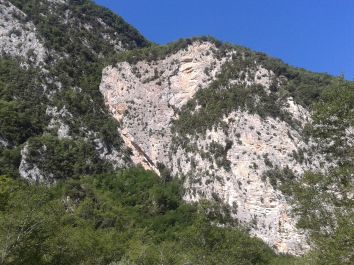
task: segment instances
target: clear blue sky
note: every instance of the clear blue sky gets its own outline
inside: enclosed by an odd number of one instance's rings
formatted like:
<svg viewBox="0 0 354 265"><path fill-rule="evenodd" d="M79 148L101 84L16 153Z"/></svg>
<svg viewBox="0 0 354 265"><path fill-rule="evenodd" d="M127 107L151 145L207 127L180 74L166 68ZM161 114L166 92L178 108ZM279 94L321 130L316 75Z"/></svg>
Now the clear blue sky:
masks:
<svg viewBox="0 0 354 265"><path fill-rule="evenodd" d="M139 30L147 39L159 44L164 44L181 38L204 35L209 35L223 41L245 46L254 50L264 52L270 55L281 59L291 65L317 72L325 72L335 75L344 74L346 79L354 80L354 0L95 0L97 4L107 7L124 18L129 23Z"/></svg>

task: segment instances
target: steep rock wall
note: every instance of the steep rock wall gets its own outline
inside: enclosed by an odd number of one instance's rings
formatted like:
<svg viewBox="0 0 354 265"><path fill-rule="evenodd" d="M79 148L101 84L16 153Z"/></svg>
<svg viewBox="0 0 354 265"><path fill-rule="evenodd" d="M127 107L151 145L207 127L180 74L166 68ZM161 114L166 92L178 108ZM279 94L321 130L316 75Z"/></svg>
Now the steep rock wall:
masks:
<svg viewBox="0 0 354 265"><path fill-rule="evenodd" d="M174 176L185 176L186 201L196 201L206 199L217 200L230 206L234 217L243 225L249 228L252 234L262 239L279 252L298 255L304 253L308 248L306 232L296 228L296 218L291 213L291 208L284 195L272 185L266 175L267 171L287 169L291 177L299 177L307 170L319 170L323 168L324 160L320 155L313 152L314 143L305 141L301 132L303 126L311 120L311 115L306 109L294 102L293 98L289 97L281 108L296 122L297 127L279 118L263 117L240 109L225 116L222 122L225 126L219 123L203 134L183 135L173 134L171 128L174 120L178 119L178 113L182 108L195 94L198 90L206 88L216 78L222 67L237 51L230 51L228 55L220 59L216 54L216 47L210 42L195 42L187 48L158 61L153 62L141 61L134 65L124 62L104 70L100 89L112 114L122 125L122 132L126 142L133 150L133 161L137 164L142 164L145 168L157 171L156 163L161 162L171 169ZM266 93L270 94L270 86L275 82L281 83L285 80L275 80L273 71L259 65L253 69L244 69L245 76L242 80L238 77L228 82L245 86L261 85ZM198 105L193 112L198 114Z"/></svg>
<svg viewBox="0 0 354 265"><path fill-rule="evenodd" d="M202 199L215 199L231 206L233 216L245 226L249 228L252 234L262 239L278 251L283 253L300 254L305 252L309 247L306 242L306 233L296 228L296 218L291 217L291 206L287 202L286 197L272 186L264 175L269 170L288 168L298 177L306 170L319 168L319 159L308 158L306 154L303 163L296 160L293 154L308 148L298 132L293 129L283 121L271 118L263 119L256 115L250 114L244 111L230 113L224 120L228 125L227 129L217 126L202 135L188 136L188 145L184 148L180 146L175 146L171 156L173 172L177 174L183 174L186 178L185 186L187 192L184 198L188 201L198 201Z"/></svg>
<svg viewBox="0 0 354 265"><path fill-rule="evenodd" d="M169 164L168 154L172 138L171 131L171 121L177 118L177 111L193 97L197 90L207 86L216 76L226 58L218 60L213 52L215 46L208 42L197 42L187 48L156 62L138 62L135 66L125 62L119 64L115 67L108 67L104 69L100 89L113 116L122 123L122 136L128 146L132 148L134 154L132 158L135 163L141 164L147 169L152 169L156 171L156 162ZM134 146L139 146L144 153L139 150ZM207 68L211 73L205 73ZM153 163L148 162L149 158Z"/></svg>

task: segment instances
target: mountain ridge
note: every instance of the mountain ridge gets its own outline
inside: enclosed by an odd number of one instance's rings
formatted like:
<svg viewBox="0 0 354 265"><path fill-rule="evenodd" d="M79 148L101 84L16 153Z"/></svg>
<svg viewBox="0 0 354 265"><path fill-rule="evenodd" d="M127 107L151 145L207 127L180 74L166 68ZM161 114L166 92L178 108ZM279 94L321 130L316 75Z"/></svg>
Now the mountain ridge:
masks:
<svg viewBox="0 0 354 265"><path fill-rule="evenodd" d="M349 226L353 192L353 121L354 83L324 74L313 73L286 65L281 61L239 46L224 44L210 37L183 39L165 46L157 46L148 41L122 19L88 1L0 0L0 50L2 54L0 61L0 113L1 119L0 142L0 175L22 178L34 183L59 184L63 181L113 172L138 165L159 175L162 180L181 179L184 190L183 199L190 204L206 200L215 203L241 227L262 240L279 253L303 255L318 245L324 248L328 236L337 236L336 220L347 220L343 223ZM321 188L313 190L309 182ZM315 191L316 199L308 199ZM331 232L323 232L323 226Z"/></svg>

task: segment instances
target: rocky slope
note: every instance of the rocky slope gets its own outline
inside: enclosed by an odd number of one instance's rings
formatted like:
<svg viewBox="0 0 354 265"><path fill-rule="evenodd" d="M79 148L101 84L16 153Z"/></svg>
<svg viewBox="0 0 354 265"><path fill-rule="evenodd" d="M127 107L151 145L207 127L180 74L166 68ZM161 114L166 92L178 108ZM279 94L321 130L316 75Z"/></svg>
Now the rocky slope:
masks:
<svg viewBox="0 0 354 265"><path fill-rule="evenodd" d="M311 111L308 106L299 104L290 93L282 97L274 91L280 90L290 82L284 75L275 74L273 69L253 55L238 47L217 47L215 42L206 40L195 40L181 48L154 59L142 57L131 61L129 59L104 68L100 89L112 114L121 124L121 134L125 141L133 150L132 161L157 172L157 164L162 163L171 171L173 176L184 177L186 192L185 197L186 201L215 200L229 206L235 219L250 229L251 234L258 236L281 253L301 254L308 250L306 231L296 228L297 217L292 215L292 207L287 198L277 187L277 181L270 177L280 171L285 179L300 178L305 171L324 172L335 165L326 160L325 156L316 150L318 145L312 138L308 139L304 134L304 127L312 123ZM246 91L255 88L259 91L249 95L252 103L247 106L240 105L235 101L228 112L219 115L207 123L203 118L203 106L197 93L201 91L230 90L235 86ZM262 111L256 104L263 100L270 100L270 104L275 104L278 112L274 115ZM222 78L221 71L227 71L230 65L243 65L246 60L248 64L231 72L223 84L214 85ZM182 130L187 114L202 124L190 124L189 131ZM228 99L214 95L217 103ZM212 98L206 98L204 104L212 104ZM212 115L211 110L204 115Z"/></svg>
<svg viewBox="0 0 354 265"><path fill-rule="evenodd" d="M15 57L20 57L29 61L37 65L44 61L47 52L43 44L39 39L37 29L31 21L26 21L26 14L7 1L1 0L0 3L0 51L3 54Z"/></svg>
<svg viewBox="0 0 354 265"><path fill-rule="evenodd" d="M12 161L3 167L2 172L10 172L32 181L44 180L50 184L61 178L60 165L56 168L56 158L61 151L57 144L70 145L65 149L77 152L84 146L95 151L82 154L70 154L78 157L85 155L86 163L79 165L73 160L72 167L78 166L80 171L88 173L97 169L93 161L107 162L106 168L122 168L130 163L126 154L128 150L117 132L117 124L109 115L103 104L102 96L97 91L104 62L117 53L150 44L138 32L113 13L88 1L42 1L0 0L0 26L1 80L7 87L2 90L1 98L6 106L21 106L27 110L23 123L33 131L25 128L19 130L11 120L13 115L22 115L22 110L16 110L9 115L7 107L1 109L8 118L2 125L0 136L2 148L0 157L8 157L7 152L15 152L17 157L21 153L21 160ZM46 136L51 135L55 138L48 142ZM46 167L52 165L52 170ZM19 167L18 172L14 168Z"/></svg>
<svg viewBox="0 0 354 265"><path fill-rule="evenodd" d="M184 199L189 202L214 201L253 235L260 238L278 252L299 255L310 249L310 234L306 220L334 216L331 227L328 222L319 231L331 231L337 222L336 212L350 214L350 210L343 211L337 199L348 209L352 202L353 128L353 83L329 76L312 73L290 67L279 61L241 47L226 45L209 38L186 39L166 46L153 46L134 29L113 13L88 1L58 0L0 0L0 174L50 184L67 179L110 172L137 164L155 172L163 178L177 177L183 180L185 190ZM318 201L301 193L305 188L313 188ZM334 196L331 202L327 196Z"/></svg>
<svg viewBox="0 0 354 265"><path fill-rule="evenodd" d="M134 150L133 161L138 164L142 164L145 168L158 171L156 167L157 162L168 164L169 159L168 154L172 140L172 136L170 124L173 118L176 118L176 110L180 108L192 98L198 89L205 87L210 83L226 59L218 60L212 51L216 46L208 42L192 44L185 49L163 59L149 63L142 61L134 65L124 62L115 67L108 67L104 69L100 89L113 116L123 124L121 131L122 136L125 141ZM211 77L206 74L205 69L210 69ZM134 144L140 147L143 152L134 147Z"/></svg>

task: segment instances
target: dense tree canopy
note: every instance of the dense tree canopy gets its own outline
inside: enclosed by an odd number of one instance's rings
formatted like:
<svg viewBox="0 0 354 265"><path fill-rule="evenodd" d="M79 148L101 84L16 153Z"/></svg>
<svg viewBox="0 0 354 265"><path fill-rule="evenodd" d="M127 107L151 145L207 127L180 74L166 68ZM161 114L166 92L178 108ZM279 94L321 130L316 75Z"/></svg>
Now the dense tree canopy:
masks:
<svg viewBox="0 0 354 265"><path fill-rule="evenodd" d="M209 203L203 203L199 205L190 205L183 202L181 185L178 180L164 182L154 174L138 168L107 175L101 175L62 182L53 187L35 186L2 177L0 193L1 206L0 225L0 252L1 264L161 264L270 264L277 259L272 250L259 240L249 237L245 231L232 226L231 220L226 213Z"/></svg>

